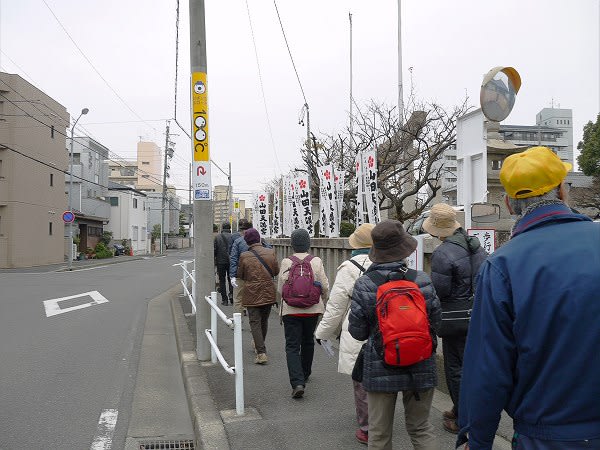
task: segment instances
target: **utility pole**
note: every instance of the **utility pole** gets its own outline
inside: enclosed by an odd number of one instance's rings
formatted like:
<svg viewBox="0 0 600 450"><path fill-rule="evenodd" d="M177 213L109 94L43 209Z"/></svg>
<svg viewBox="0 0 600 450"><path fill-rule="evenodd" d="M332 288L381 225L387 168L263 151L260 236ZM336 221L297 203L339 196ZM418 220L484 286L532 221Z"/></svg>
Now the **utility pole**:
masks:
<svg viewBox="0 0 600 450"><path fill-rule="evenodd" d="M191 237L193 233L192 232L192 219L193 215L192 200L192 165L190 162L189 169L189 175L188 198L188 205L190 206L188 218L188 222L189 226L188 231L188 238L190 246L191 247L192 238Z"/></svg>
<svg viewBox="0 0 600 450"><path fill-rule="evenodd" d="M398 0L398 98L399 118L399 122L402 126L403 120L404 109L403 96L403 92L402 69L402 54L401 31L401 0Z"/></svg>
<svg viewBox="0 0 600 450"><path fill-rule="evenodd" d="M197 358L202 361L208 361L211 357L211 347L204 330L211 328L210 321L210 307L204 299L214 288L215 283L213 253L213 215L212 184L210 174L210 159L208 129L208 100L205 13L205 0L190 0L189 4L190 18L190 60L192 91L191 111L193 132L192 141L194 200L193 208L194 214L194 230L195 282L194 295L196 302L196 329L197 335L196 348Z"/></svg>
<svg viewBox="0 0 600 450"><path fill-rule="evenodd" d="M160 253L163 254L164 252L164 236L165 232L164 227L166 202L167 186L166 182L168 166L168 151L170 142L169 139L169 123L167 120L166 131L166 136L164 152L163 184L162 195L161 220L161 238ZM168 232L168 226L167 228L167 234Z"/></svg>

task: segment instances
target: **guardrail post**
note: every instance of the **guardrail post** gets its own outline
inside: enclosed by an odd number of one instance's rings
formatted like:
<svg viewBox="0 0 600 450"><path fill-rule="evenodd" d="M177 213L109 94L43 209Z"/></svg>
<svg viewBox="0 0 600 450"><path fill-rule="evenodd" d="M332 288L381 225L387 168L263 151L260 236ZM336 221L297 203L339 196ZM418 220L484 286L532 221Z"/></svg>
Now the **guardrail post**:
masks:
<svg viewBox="0 0 600 450"><path fill-rule="evenodd" d="M234 353L235 375L236 397L236 411L237 415L244 415L245 410L244 401L243 365L242 331L242 322L240 313L233 313L234 327Z"/></svg>
<svg viewBox="0 0 600 450"><path fill-rule="evenodd" d="M218 344L217 319L217 313L215 309L211 307L211 334L214 340L215 344ZM217 364L217 356L214 348L211 345L211 361L213 364ZM213 291L211 294L211 298L212 302L216 305L217 299L217 293Z"/></svg>

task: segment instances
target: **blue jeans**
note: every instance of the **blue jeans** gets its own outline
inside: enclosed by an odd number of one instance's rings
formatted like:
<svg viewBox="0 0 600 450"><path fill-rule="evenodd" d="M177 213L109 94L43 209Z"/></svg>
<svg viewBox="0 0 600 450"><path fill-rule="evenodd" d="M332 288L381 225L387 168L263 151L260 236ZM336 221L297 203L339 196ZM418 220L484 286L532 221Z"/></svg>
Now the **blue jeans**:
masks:
<svg viewBox="0 0 600 450"><path fill-rule="evenodd" d="M287 364L290 383L293 388L300 385L304 386L311 373L315 342L314 335L318 320L318 315L302 317L298 317L286 315L283 319L285 338L286 343L285 347Z"/></svg>

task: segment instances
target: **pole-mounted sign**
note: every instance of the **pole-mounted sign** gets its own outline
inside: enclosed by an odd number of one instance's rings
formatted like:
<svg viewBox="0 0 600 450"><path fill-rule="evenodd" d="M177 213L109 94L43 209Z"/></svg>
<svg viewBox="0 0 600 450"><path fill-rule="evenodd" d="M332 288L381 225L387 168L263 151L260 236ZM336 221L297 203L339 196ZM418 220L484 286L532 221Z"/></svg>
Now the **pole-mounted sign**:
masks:
<svg viewBox="0 0 600 450"><path fill-rule="evenodd" d="M73 213L70 211L66 211L62 214L62 218L65 223L70 223L74 222L75 217Z"/></svg>
<svg viewBox="0 0 600 450"><path fill-rule="evenodd" d="M193 180L194 200L212 200L212 194L208 126L207 78L205 72L192 72L192 90L193 132Z"/></svg>

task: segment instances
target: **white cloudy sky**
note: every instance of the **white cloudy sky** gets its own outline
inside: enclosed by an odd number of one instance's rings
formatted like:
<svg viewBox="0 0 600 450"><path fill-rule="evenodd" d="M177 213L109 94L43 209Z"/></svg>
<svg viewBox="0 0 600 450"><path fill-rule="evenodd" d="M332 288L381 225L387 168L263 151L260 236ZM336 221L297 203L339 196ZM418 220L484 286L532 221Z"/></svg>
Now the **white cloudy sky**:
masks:
<svg viewBox="0 0 600 450"><path fill-rule="evenodd" d="M123 158L134 158L139 136L164 145L165 120L174 118L175 38L176 0L0 0L0 66L3 71L20 74L77 115L84 106L91 110L80 122L93 137ZM410 67L419 98L451 106L467 95L476 106L482 77L492 66L512 65L520 72L523 83L514 111L506 122L513 124L534 124L537 111L552 104L573 109L575 145L580 139L583 125L600 111L599 34L600 17L599 0L508 0L487 3L480 0L403 0L402 9L403 74L405 87L410 83ZM211 156L223 169L232 162L234 191L249 192L299 161L298 149L307 131L297 121L304 101L282 36L273 1L265 0L206 0ZM348 122L349 63L348 12L353 14L354 44L354 97L359 104L372 99L394 105L397 100L397 0L314 0L276 1L311 112L311 128L315 133L340 131ZM177 120L189 129L189 33L188 0L181 0ZM181 188L187 188L191 146L187 137L171 122L176 134L176 155L171 166L170 182ZM246 4L250 10L273 139L269 134ZM93 69L57 22L50 9L93 65ZM213 184L226 184L226 178L213 168Z"/></svg>

